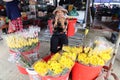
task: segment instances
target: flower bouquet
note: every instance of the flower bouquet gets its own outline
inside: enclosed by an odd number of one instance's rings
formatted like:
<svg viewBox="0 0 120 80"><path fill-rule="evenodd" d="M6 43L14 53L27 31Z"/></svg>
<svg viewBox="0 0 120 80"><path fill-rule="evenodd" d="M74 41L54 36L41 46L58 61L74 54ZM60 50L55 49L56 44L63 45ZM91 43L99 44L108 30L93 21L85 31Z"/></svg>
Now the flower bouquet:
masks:
<svg viewBox="0 0 120 80"><path fill-rule="evenodd" d="M40 32L40 29L37 27L33 27L31 26L30 28L25 30L25 29L21 32L11 33L13 34L8 34L5 39L6 39L7 46L9 47L10 51L11 55L12 54L9 60L13 62L16 62L20 64L25 67L31 67L31 66L35 61L39 59L39 51L38 53L40 45L38 36L38 32Z"/></svg>
<svg viewBox="0 0 120 80"><path fill-rule="evenodd" d="M111 58L112 53L113 51L113 47L108 44L106 43L108 42L97 40L96 40L91 47L87 46L76 46L78 47L65 46L63 47L63 51L67 52L66 53L66 55L70 56L70 54L72 58L73 56L75 61L75 58L77 62L78 60L78 62L88 66L104 66L106 62L110 60ZM77 59L76 57L77 55Z"/></svg>
<svg viewBox="0 0 120 80"><path fill-rule="evenodd" d="M106 42L105 40L99 40L101 39L97 40L94 43L93 41L93 45L89 47L90 46L76 46L78 47L65 46L63 47L63 51L64 51L67 53L65 54L71 57L75 57L73 58L77 60L76 61L75 65L72 70L72 80L84 79L85 80L94 80L95 78L100 72L102 68L102 66L103 66L111 59L113 50L113 47ZM72 56L69 55L73 54L72 55ZM78 74L80 75L77 75Z"/></svg>
<svg viewBox="0 0 120 80"><path fill-rule="evenodd" d="M36 28L38 29L31 27L27 30L23 30L22 32L17 32L12 34L8 34L6 38L6 42L8 46L11 50L13 50L17 52L23 52L29 50L33 48L39 43L38 34L39 31L38 30L40 29Z"/></svg>
<svg viewBox="0 0 120 80"><path fill-rule="evenodd" d="M49 76L53 78L56 78L56 80L60 80L62 79L57 79L58 77L63 76L71 71L72 68L74 64L74 61L72 59L65 55L58 53L57 53L51 57L52 58L47 61L47 62L43 60L38 61L33 65L35 66L33 66L35 71L41 76L43 76L44 79L46 77ZM50 79L53 80L55 79ZM65 78L64 80L66 80Z"/></svg>

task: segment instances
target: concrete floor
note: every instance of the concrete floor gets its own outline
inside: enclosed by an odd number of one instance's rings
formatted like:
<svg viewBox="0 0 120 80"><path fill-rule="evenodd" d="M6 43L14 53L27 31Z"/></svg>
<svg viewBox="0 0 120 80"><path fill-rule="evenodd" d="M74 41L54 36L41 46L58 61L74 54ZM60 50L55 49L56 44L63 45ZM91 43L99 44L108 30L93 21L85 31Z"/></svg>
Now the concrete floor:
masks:
<svg viewBox="0 0 120 80"><path fill-rule="evenodd" d="M9 56L8 47L6 46L5 41L1 40L3 41L0 41L0 80L29 80L29 79L28 75L23 75L20 73L19 72L15 64L14 63L10 63L8 60ZM110 35L111 33L107 31L95 30L91 30L87 36L87 38L86 36L87 41L91 41L97 36L105 36L110 37ZM45 40L41 38L44 36L41 36L40 39L41 40L40 43L40 51L41 57L43 57L49 54L50 53L49 50L49 39L48 37L48 41L43 41ZM113 72L115 72L119 77L120 79L120 61L117 59L116 59L114 64L113 67ZM69 39L70 42L68 43L74 44L73 41L75 42L76 40ZM76 32L80 33L81 31L79 30ZM110 77L110 80L114 80L114 79ZM76 35L78 39L79 37L78 35ZM78 40L78 42L80 41L82 40ZM76 44L78 44L77 41ZM82 43L81 41L80 43Z"/></svg>

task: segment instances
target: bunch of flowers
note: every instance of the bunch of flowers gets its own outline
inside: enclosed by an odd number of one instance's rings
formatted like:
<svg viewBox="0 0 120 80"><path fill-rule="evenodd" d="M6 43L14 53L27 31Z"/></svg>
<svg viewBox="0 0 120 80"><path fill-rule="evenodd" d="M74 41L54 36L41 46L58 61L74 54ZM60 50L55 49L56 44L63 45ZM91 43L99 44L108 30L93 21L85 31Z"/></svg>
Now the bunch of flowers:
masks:
<svg viewBox="0 0 120 80"><path fill-rule="evenodd" d="M97 44L97 46L91 47L85 47L81 46L77 47L65 46L63 47L63 51L66 51L64 53L70 57L75 60L75 59L79 62L85 65L92 66L90 65L95 66L101 66L105 65L106 62L111 59L111 53L113 52L113 48L112 47L108 47L103 49L100 48L100 45Z"/></svg>
<svg viewBox="0 0 120 80"><path fill-rule="evenodd" d="M65 74L70 71L74 64L74 61L72 59L67 56L63 55L59 53L56 53L56 54L52 56L50 60L48 62L42 61L44 60L37 61L34 65L34 67L35 71L39 73L39 75L44 76L60 76Z"/></svg>
<svg viewBox="0 0 120 80"><path fill-rule="evenodd" d="M9 48L15 51L22 52L26 51L33 48L37 45L39 41L38 36L38 30L37 32L36 28L30 28L27 30L23 30L23 32L18 32L11 34L7 35L6 40L6 42Z"/></svg>
<svg viewBox="0 0 120 80"><path fill-rule="evenodd" d="M87 47L87 48L86 47L84 48L83 47L83 52L79 53L78 56L77 60L81 63L87 65L100 66L98 65L102 66L105 65L106 62L111 59L111 54L113 50L111 49L113 48L104 49L106 50L101 50L101 51L93 49L94 48ZM86 49L86 50L84 49L86 48Z"/></svg>
<svg viewBox="0 0 120 80"><path fill-rule="evenodd" d="M20 35L14 34L10 35L6 38L6 40L7 44L9 48L16 51L17 50L21 52L27 51L28 50L36 46L39 41L38 37L30 38L26 38Z"/></svg>
<svg viewBox="0 0 120 80"><path fill-rule="evenodd" d="M7 35L5 39L6 39L6 42L8 46L10 49L10 53L12 53L9 58L9 61L12 62L17 63L23 66L24 67L31 67L34 62L38 60L40 56L39 55L39 46L40 48L38 34L40 31L41 30L37 27L30 26L30 28L28 29L23 30L22 32L18 32L10 34Z"/></svg>

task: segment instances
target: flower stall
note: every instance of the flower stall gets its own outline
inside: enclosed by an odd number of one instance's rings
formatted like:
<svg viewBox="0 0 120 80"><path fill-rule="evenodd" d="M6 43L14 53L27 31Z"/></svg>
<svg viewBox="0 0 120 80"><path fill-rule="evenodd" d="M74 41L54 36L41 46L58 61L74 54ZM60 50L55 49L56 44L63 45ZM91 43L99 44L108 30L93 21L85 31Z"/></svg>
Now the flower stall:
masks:
<svg viewBox="0 0 120 80"><path fill-rule="evenodd" d="M40 59L39 48L40 48L40 44L38 36L39 29L34 27L30 27L29 29L25 30L22 31L24 32L19 32L8 34L6 37L6 42L9 48L10 53L11 57L9 59L10 61L15 62L16 62L17 66L21 73L26 74L30 73L30 80L34 80L34 78L36 78L42 80L68 80L70 72L71 72L72 78L72 80L93 80L98 76L101 71L102 67L111 59L113 51L113 45L109 44L105 39L101 38L95 38L97 39L93 42L92 43L91 41L89 46L86 45L82 46L63 46L62 51L55 54L50 55L42 59Z"/></svg>
<svg viewBox="0 0 120 80"><path fill-rule="evenodd" d="M113 45L112 45L108 43L103 39L101 41L98 37L97 40L90 46L63 46L63 47L62 51L52 55L46 57L40 60L36 61L33 65L34 70L38 73L39 79L46 80L68 80L70 72L72 73L72 80L93 80L98 76L101 71L102 67L110 60L112 56L111 56L113 52Z"/></svg>

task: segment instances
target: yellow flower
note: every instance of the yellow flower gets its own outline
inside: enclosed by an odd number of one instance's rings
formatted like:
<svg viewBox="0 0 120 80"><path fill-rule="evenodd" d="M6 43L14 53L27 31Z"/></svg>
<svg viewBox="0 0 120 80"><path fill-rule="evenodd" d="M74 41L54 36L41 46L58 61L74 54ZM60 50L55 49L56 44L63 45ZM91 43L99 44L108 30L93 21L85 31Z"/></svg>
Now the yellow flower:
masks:
<svg viewBox="0 0 120 80"><path fill-rule="evenodd" d="M90 58L90 64L94 65L98 65L97 60L98 59Z"/></svg>
<svg viewBox="0 0 120 80"><path fill-rule="evenodd" d="M84 64L88 65L90 61L90 59L88 57L84 59L83 64Z"/></svg>
<svg viewBox="0 0 120 80"><path fill-rule="evenodd" d="M46 62L42 61L40 61L36 62L36 64L34 66L34 70L40 74L41 76L45 76L48 71L48 64Z"/></svg>
<svg viewBox="0 0 120 80"><path fill-rule="evenodd" d="M81 46L78 48L80 53L83 52L83 47Z"/></svg>
<svg viewBox="0 0 120 80"><path fill-rule="evenodd" d="M70 52L71 48L70 46L63 46L62 50L68 52Z"/></svg>
<svg viewBox="0 0 120 80"><path fill-rule="evenodd" d="M67 52L63 52L62 55L65 56L69 57L70 58L75 61L77 56L77 53Z"/></svg>
<svg viewBox="0 0 120 80"><path fill-rule="evenodd" d="M56 61L51 60L49 61L48 62L50 72L51 70L54 74L52 75L55 75L60 74L63 70L63 68L61 64Z"/></svg>
<svg viewBox="0 0 120 80"><path fill-rule="evenodd" d="M110 54L104 53L98 55L102 58L102 59L106 61L110 60L111 57Z"/></svg>
<svg viewBox="0 0 120 80"><path fill-rule="evenodd" d="M85 53L80 53L82 54L78 54L78 60L79 62L84 61L87 56Z"/></svg>
<svg viewBox="0 0 120 80"><path fill-rule="evenodd" d="M58 59L62 56L58 53L57 53L53 56L52 56L51 60L60 60Z"/></svg>
<svg viewBox="0 0 120 80"><path fill-rule="evenodd" d="M87 53L89 52L91 48L89 47L84 47L84 52Z"/></svg>
<svg viewBox="0 0 120 80"><path fill-rule="evenodd" d="M89 31L89 29L85 29L85 35L87 35Z"/></svg>
<svg viewBox="0 0 120 80"><path fill-rule="evenodd" d="M61 65L62 65L66 68L67 68L71 69L74 64L74 61L68 57L66 56L62 56L59 61Z"/></svg>
<svg viewBox="0 0 120 80"><path fill-rule="evenodd" d="M98 65L104 66L105 64L104 60L100 59L99 58Z"/></svg>

